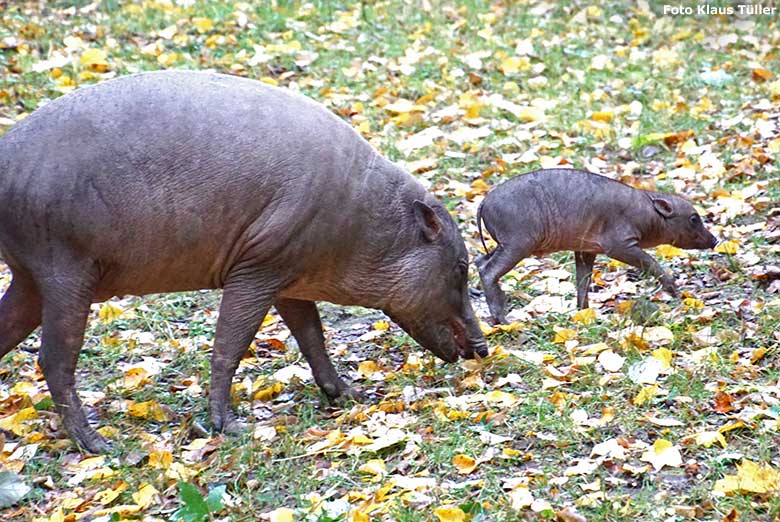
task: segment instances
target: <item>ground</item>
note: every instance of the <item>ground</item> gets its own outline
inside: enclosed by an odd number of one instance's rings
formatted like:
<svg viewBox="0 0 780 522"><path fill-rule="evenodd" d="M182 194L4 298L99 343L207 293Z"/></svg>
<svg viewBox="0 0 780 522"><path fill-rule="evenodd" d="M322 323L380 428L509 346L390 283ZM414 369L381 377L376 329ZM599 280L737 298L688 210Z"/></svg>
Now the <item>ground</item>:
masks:
<svg viewBox="0 0 780 522"><path fill-rule="evenodd" d="M492 356L480 361L443 365L375 311L323 306L329 346L340 373L368 395L363 404L328 404L312 382L300 354L275 313L267 317L234 381L235 406L250 426L245 435L211 435L207 421L208 363L218 305L218 291L116 299L94 307L79 367L79 390L114 449L106 456L82 455L63 433L36 362L37 332L0 362L0 502L5 520L350 520L563 520L780 520L780 333L780 227L778 161L780 150L780 30L777 13L740 14L734 2L712 2L704 12L673 12L656 3L510 2L376 0L364 2L105 1L0 2L0 133L47 101L77 88L123 74L152 69L215 69L302 91L346 119L382 153L409 169L446 203L460 227L473 258L482 252L474 215L484 193L503 179L540 167L576 165L645 188L682 193L694 201L709 228L723 240L715 251L687 252L664 246L652 252L675 275L683 293L679 299L664 294L656 282L600 257L588 312L575 313L571 253L526 260L501 282L511 296L511 324L496 330L485 325ZM471 271L475 309L488 320L475 270ZM7 286L11 274L0 264L0 290Z"/></svg>

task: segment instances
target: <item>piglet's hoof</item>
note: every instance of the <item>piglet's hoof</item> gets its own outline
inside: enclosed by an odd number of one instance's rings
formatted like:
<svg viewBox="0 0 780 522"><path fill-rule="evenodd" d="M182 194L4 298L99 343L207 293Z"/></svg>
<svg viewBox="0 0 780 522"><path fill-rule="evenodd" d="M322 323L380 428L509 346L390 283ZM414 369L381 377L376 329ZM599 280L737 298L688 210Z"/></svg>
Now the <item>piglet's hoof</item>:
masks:
<svg viewBox="0 0 780 522"><path fill-rule="evenodd" d="M673 278L666 276L661 278L661 282L663 289L673 297L678 297L679 293Z"/></svg>
<svg viewBox="0 0 780 522"><path fill-rule="evenodd" d="M490 321L493 326L497 326L503 324L508 324L508 322L506 316L507 315L502 314L495 316L491 316Z"/></svg>
<svg viewBox="0 0 780 522"><path fill-rule="evenodd" d="M223 425L222 432L226 434L233 435L247 432L249 430L249 426L247 423L240 421L236 418L231 418L228 422Z"/></svg>
<svg viewBox="0 0 780 522"><path fill-rule="evenodd" d="M343 406L349 405L353 403L362 403L367 401L367 397L365 393L354 388L346 387L337 395L335 396L328 395L328 400L332 405Z"/></svg>
<svg viewBox="0 0 780 522"><path fill-rule="evenodd" d="M224 413L220 415L214 415L212 418L212 423L215 433L236 434L248 431L248 425L240 420L231 412L227 413Z"/></svg>

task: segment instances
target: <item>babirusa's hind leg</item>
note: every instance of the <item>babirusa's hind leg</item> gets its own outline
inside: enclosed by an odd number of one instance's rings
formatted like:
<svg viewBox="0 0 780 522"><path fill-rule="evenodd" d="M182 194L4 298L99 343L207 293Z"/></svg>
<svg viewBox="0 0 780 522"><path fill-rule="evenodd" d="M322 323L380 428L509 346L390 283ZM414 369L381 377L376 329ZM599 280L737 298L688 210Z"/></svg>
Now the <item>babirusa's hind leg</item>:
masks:
<svg viewBox="0 0 780 522"><path fill-rule="evenodd" d="M492 320L495 324L506 323L505 311L506 307L506 297L500 288L499 282L500 278L512 269L518 262L529 254L525 249L508 248L503 245L499 245L483 263L478 266L481 281Z"/></svg>
<svg viewBox="0 0 780 522"><path fill-rule="evenodd" d="M20 271L15 271L11 284L0 301L0 359L25 339L41 322L41 300L37 289L31 278Z"/></svg>
<svg viewBox="0 0 780 522"><path fill-rule="evenodd" d="M42 343L39 355L39 362L56 407L62 417L64 426L74 441L81 447L91 452L99 453L108 449L107 443L89 424L76 390L75 375L77 361L83 342L87 318L94 293L94 279L88 271L73 270L71 274L59 274L38 280L41 291L43 307Z"/></svg>

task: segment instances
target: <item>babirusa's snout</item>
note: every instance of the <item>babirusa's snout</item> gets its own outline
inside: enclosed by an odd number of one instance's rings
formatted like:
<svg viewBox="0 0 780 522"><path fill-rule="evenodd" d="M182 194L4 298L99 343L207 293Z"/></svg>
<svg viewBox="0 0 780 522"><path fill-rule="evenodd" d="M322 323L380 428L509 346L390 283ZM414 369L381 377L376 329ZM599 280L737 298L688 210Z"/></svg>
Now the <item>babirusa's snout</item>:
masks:
<svg viewBox="0 0 780 522"><path fill-rule="evenodd" d="M484 357L488 356L488 350L487 343L482 332L477 319L470 306L467 306L465 311L463 320L458 319L459 326L462 330L462 342L458 339L459 335L455 334L460 348L460 355L465 359L473 359L475 356Z"/></svg>

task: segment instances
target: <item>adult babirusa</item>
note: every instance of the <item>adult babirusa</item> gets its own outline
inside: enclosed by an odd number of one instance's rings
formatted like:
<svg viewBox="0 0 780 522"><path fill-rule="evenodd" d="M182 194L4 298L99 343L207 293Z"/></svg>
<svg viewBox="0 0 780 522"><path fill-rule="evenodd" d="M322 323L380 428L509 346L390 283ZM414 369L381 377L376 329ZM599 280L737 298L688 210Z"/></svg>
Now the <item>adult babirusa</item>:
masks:
<svg viewBox="0 0 780 522"><path fill-rule="evenodd" d="M39 361L55 403L73 440L89 451L102 451L107 445L87 421L76 391L74 374L91 303L124 294L143 294L217 288L224 288L213 348L209 404L212 423L219 430L237 426L229 401L231 378L269 308L275 305L312 368L316 382L330 398L352 393L336 372L326 351L316 300L382 309L420 344L445 361L488 354L486 344L468 300L466 270L468 260L464 243L448 211L408 173L380 156L350 126L318 104L302 96L251 80L218 74L181 71L146 73L116 79L66 95L40 108L0 138L0 250L13 275L11 284L0 302L0 355L4 355L42 324Z"/></svg>

